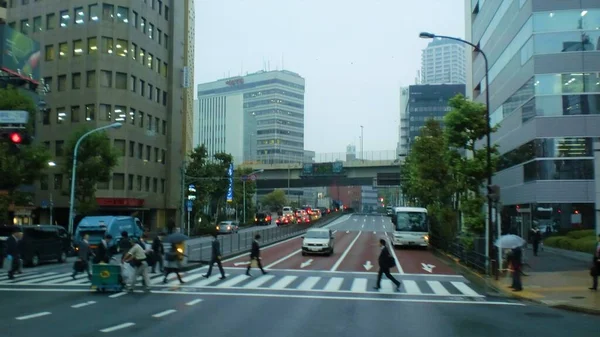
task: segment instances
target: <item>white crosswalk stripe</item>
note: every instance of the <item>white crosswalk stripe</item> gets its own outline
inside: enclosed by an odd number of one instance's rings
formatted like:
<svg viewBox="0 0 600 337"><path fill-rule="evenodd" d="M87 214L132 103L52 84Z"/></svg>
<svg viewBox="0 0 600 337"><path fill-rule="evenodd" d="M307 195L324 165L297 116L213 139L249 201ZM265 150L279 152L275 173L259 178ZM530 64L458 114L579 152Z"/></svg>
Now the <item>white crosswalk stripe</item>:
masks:
<svg viewBox="0 0 600 337"><path fill-rule="evenodd" d="M166 284L162 283L164 276L160 274L151 274L151 287L159 289L173 289L187 287L213 289L233 289L316 292L338 293L355 293L359 294L372 293L423 296L456 297L466 297L479 298L484 297L470 287L467 280L461 279L452 281L442 278L412 278L407 273L397 279L402 283L399 289L389 280L383 279L379 290L374 289L376 282L376 275L371 276L351 274L337 274L333 276L325 273L321 276L297 275L286 275L282 273L268 274L255 277L249 277L242 273L229 275L223 281L220 274L212 275L208 278L204 278L201 271L191 271L181 274L184 284L180 284L175 274L170 274ZM77 279L73 280L70 273L47 272L27 275L21 275L14 280L0 281L0 286L16 286L23 285L45 287L84 287L92 285L86 274L77 274Z"/></svg>

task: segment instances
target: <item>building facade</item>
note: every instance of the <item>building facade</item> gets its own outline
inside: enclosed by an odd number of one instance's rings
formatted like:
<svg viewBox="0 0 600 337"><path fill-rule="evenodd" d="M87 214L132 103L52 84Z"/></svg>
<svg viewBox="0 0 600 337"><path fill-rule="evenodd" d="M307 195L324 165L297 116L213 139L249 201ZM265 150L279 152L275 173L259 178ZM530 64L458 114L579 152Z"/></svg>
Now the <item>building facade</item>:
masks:
<svg viewBox="0 0 600 337"><path fill-rule="evenodd" d="M397 148L397 152L399 156L405 156L408 154L409 140L409 130L408 111L409 91L409 87L400 87L400 99L399 103L400 107L400 114L398 130L399 138Z"/></svg>
<svg viewBox="0 0 600 337"><path fill-rule="evenodd" d="M289 71L261 71L241 77L233 77L198 85L199 116L198 143L206 146L210 155L220 152L231 153L236 163L287 163L302 162L304 158L304 100L305 80L299 75Z"/></svg>
<svg viewBox="0 0 600 337"><path fill-rule="evenodd" d="M428 44L427 48L422 50L421 67L421 82L418 84L466 84L466 61L465 48L464 44L453 40L435 39Z"/></svg>
<svg viewBox="0 0 600 337"><path fill-rule="evenodd" d="M491 139L499 146L502 157L493 182L501 187L501 200L504 206L502 229L524 234L533 224L563 228L593 228L597 225L595 206L595 182L598 178L598 170L594 168L594 139L600 132L600 2L593 0L571 1L545 0L513 0L497 1L467 0L467 36L486 53L489 59L490 105L492 124L501 126ZM486 89L484 63L481 55L473 52L471 84L467 92L476 100L483 103Z"/></svg>
<svg viewBox="0 0 600 337"><path fill-rule="evenodd" d="M68 196L69 179L64 174L65 159L64 147L74 131L85 128L91 129L117 122L124 123L121 128L107 132L114 147L120 151L121 157L110 182L98 184L96 195L100 213L109 214L136 215L149 227L163 226L169 218L179 217L180 193L180 169L186 153L191 147L190 125L193 101L192 82L193 63L193 0L126 0L91 3L85 0L23 1L9 1L7 16L8 25L40 42L42 57L41 71L44 83L49 90L45 98L47 106L37 124L37 139L48 147L57 163L39 183L36 204L41 205L52 199L54 204L54 218L58 224L68 224ZM41 210L40 223L49 218L48 210Z"/></svg>

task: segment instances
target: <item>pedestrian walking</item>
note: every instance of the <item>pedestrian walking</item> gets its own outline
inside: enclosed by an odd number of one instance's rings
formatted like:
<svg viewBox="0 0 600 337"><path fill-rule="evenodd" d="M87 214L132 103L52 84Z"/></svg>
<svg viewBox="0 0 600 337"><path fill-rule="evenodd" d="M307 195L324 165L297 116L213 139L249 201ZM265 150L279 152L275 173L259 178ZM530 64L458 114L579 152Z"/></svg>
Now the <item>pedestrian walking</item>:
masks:
<svg viewBox="0 0 600 337"><path fill-rule="evenodd" d="M78 252L78 258L75 262L73 266L73 270L72 277L75 281L77 274L84 271L87 273L88 279L92 279L92 275L90 271L89 264L90 256L92 255L88 240L89 240L89 234L84 234L83 238L79 244L77 254Z"/></svg>
<svg viewBox="0 0 600 337"><path fill-rule="evenodd" d="M155 273L157 263L159 266L159 272L162 273L164 272L164 260L163 258L165 254L164 246L162 242L164 235L165 234L161 232L158 236L154 238L152 245L152 249L154 254L155 260L155 262L152 267L152 273Z"/></svg>
<svg viewBox="0 0 600 337"><path fill-rule="evenodd" d="M22 245L19 244L22 238L23 234L19 227L14 227L12 235L7 238L6 243L6 251L5 255L7 259L7 263L9 264L8 279L14 279L14 274L18 272L20 267L21 255L21 249Z"/></svg>
<svg viewBox="0 0 600 337"><path fill-rule="evenodd" d="M542 238L541 231L536 227L534 227L533 230L532 236L533 250L534 256L538 256L539 246L540 248L540 243L542 242Z"/></svg>
<svg viewBox="0 0 600 337"><path fill-rule="evenodd" d="M126 253L123 259L124 264L129 262L134 268L134 272L131 278L129 287L128 291L133 292L138 276L142 276L144 285L146 291L150 290L149 289L150 282L148 274L148 268L147 257L143 247L139 243L135 243L131 249Z"/></svg>
<svg viewBox="0 0 600 337"><path fill-rule="evenodd" d="M175 222L172 217L168 222L167 225L168 234L172 234L174 231L175 226Z"/></svg>
<svg viewBox="0 0 600 337"><path fill-rule="evenodd" d="M110 262L111 256L111 250L109 249L109 245L113 238L111 234L107 234L101 241L97 248L96 247L96 251L94 255L93 262L95 264L104 263L108 264Z"/></svg>
<svg viewBox="0 0 600 337"><path fill-rule="evenodd" d="M593 284L590 290L597 291L598 289L598 279L600 275L600 235L598 235L598 243L597 243L593 258L592 266L590 271L591 277L592 275Z"/></svg>
<svg viewBox="0 0 600 337"><path fill-rule="evenodd" d="M378 259L379 268L376 286L374 288L378 290L381 288L381 280L383 275L385 274L387 278L395 284L397 292L402 284L394 278L390 271L392 267L396 266L395 260L391 254L384 239L380 239L379 243L380 245L381 252Z"/></svg>
<svg viewBox="0 0 600 337"><path fill-rule="evenodd" d="M210 277L210 276L212 272L213 265L216 263L222 276L221 277L220 279L224 279L226 278L224 270L222 266L221 257L221 250L219 241L216 233L212 233L214 239L211 244L212 246L211 259L209 267L207 274L203 275L206 278Z"/></svg>
<svg viewBox="0 0 600 337"><path fill-rule="evenodd" d="M163 283L167 283L167 278L170 273L175 273L181 285L185 283L180 276L179 271L181 268L181 263L183 259L183 254L178 252L177 249L176 244L172 243L171 246L171 250L165 254L165 260L167 261L166 266L164 269L164 276Z"/></svg>
<svg viewBox="0 0 600 337"><path fill-rule="evenodd" d="M263 275L268 273L263 269L263 267L261 262L260 253L260 246L258 242L261 238L260 234L256 234L254 239L252 243L250 257L250 262L247 268L246 275L251 277L250 272L250 271L252 267L258 267L262 271Z"/></svg>
<svg viewBox="0 0 600 337"><path fill-rule="evenodd" d="M516 292L523 290L521 277L522 271L522 267L523 263L522 262L523 253L521 247L517 247L512 250L509 258L512 268L512 283L511 288Z"/></svg>

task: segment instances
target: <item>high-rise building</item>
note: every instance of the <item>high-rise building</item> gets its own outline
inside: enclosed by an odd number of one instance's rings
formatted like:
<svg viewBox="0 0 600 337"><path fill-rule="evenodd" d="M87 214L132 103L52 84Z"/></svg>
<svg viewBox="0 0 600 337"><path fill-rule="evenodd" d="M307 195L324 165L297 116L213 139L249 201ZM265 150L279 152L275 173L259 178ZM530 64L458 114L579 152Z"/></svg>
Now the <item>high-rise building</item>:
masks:
<svg viewBox="0 0 600 337"><path fill-rule="evenodd" d="M596 197L594 193L600 172L593 163L600 160L593 137L597 137L600 131L600 65L598 58L600 47L600 1L505 0L497 1L467 0L466 5L469 10L466 17L467 37L484 51L489 59L489 93L492 124L499 124L499 130L493 134L492 141L498 145L502 156L493 182L501 187L501 201L504 206L502 225L505 229L524 235L533 223L545 227L554 226L564 228L580 227L593 228L597 224L594 204ZM481 54L473 53L471 86L467 90L475 100L484 103L486 90L484 62Z"/></svg>
<svg viewBox="0 0 600 337"><path fill-rule="evenodd" d="M428 44L427 48L422 50L421 71L421 81L419 84L466 84L466 57L464 44L453 40L435 39Z"/></svg>
<svg viewBox="0 0 600 337"><path fill-rule="evenodd" d="M36 197L36 205L44 204L51 198L54 203L54 219L61 224L68 223L68 191L69 179L63 173L65 153L63 149L73 131L82 128L95 128L116 122L123 122L123 127L107 132L114 147L120 151L121 159L113 171L111 182L97 185L96 199L101 213L136 215L148 226L163 225L178 214L180 202L180 170L187 151L191 149L191 117L193 102L193 0L117 0L95 3L85 0L55 0L51 1L10 1L7 16L8 26L40 42L42 57L41 73L45 84L50 90L45 99L47 107L37 122L37 139L48 147L58 163L41 179ZM41 210L40 223L48 220L48 210Z"/></svg>
<svg viewBox="0 0 600 337"><path fill-rule="evenodd" d="M198 85L198 95L199 121L197 133L198 143L206 146L210 155L220 152L231 153L236 163L279 163L302 162L304 158L304 98L305 80L299 75L289 71L281 70L279 71L261 71L241 77L233 77Z"/></svg>
<svg viewBox="0 0 600 337"><path fill-rule="evenodd" d="M399 156L403 156L407 155L409 146L409 133L408 114L409 92L409 87L400 87L400 114L398 130L399 135L399 139L397 147L397 153Z"/></svg>

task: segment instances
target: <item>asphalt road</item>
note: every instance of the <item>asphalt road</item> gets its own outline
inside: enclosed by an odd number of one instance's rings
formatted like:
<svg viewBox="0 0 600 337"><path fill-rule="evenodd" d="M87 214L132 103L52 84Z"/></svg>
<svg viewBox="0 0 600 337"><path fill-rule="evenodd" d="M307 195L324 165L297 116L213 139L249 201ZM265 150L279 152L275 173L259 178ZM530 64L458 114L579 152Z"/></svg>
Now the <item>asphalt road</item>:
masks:
<svg viewBox="0 0 600 337"><path fill-rule="evenodd" d="M598 318L541 307L507 302L444 302L425 299L405 300L394 300L342 297L315 297L303 293L281 296L267 296L259 294L211 293L135 293L111 298L106 296L84 292L36 292L2 291L3 304L0 308L0 337L27 337L40 335L41 328L46 336L107 336L152 337L196 335L200 333L213 336L257 336L266 337L323 335L353 337L399 335L437 337L503 337L526 336L563 337L567 335L582 337L598 336Z"/></svg>

